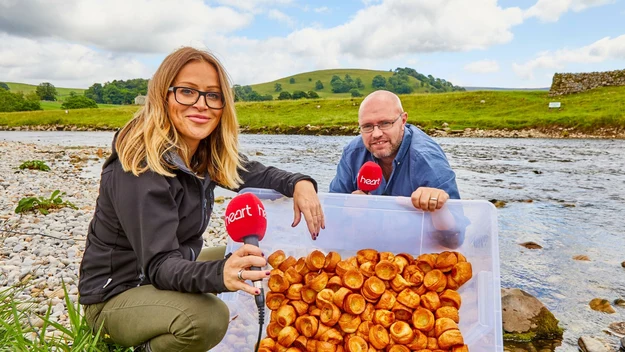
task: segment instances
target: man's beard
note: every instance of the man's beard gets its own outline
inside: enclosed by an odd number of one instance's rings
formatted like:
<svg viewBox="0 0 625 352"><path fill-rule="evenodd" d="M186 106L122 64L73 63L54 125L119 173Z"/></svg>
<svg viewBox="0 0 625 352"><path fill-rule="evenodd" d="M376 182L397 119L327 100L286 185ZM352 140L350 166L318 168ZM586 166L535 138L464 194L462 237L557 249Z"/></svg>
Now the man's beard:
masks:
<svg viewBox="0 0 625 352"><path fill-rule="evenodd" d="M381 159L389 157L394 155L399 149L402 142L403 138L399 138L395 144L391 144L391 147L389 151L380 153L381 152L372 152L373 156L377 158L377 159Z"/></svg>

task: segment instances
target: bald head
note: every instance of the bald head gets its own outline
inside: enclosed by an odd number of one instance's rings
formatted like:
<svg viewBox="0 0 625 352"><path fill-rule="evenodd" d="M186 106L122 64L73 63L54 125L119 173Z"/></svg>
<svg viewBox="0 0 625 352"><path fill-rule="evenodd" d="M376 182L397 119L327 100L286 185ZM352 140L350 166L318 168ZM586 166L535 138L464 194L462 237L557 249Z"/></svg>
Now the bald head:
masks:
<svg viewBox="0 0 625 352"><path fill-rule="evenodd" d="M380 111L381 110L390 110L394 111L398 114L404 111L400 100L398 96L390 91L382 90L378 90L370 94L361 102L358 115L361 121L362 116L366 114L372 114Z"/></svg>

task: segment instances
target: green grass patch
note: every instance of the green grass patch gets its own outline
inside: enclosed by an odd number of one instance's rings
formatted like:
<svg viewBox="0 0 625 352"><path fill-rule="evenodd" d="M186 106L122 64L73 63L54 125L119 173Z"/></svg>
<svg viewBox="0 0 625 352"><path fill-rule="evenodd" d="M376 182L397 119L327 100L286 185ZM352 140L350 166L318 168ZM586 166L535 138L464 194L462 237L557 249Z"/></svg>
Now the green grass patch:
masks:
<svg viewBox="0 0 625 352"><path fill-rule="evenodd" d="M40 104L43 110L60 110L63 103L63 101L40 101ZM97 104L99 109L100 108L118 108L122 107L122 106L114 104Z"/></svg>
<svg viewBox="0 0 625 352"><path fill-rule="evenodd" d="M438 128L446 121L451 129L477 128L484 129L505 129L516 130L528 128L546 129L555 127L572 128L585 132L591 132L598 128L625 128L625 87L596 88L583 93L559 97L548 97L547 91L480 91L428 94L401 95L404 110L409 114L408 121L425 129ZM293 101L241 102L236 104L240 124L252 131L264 130L270 133L277 128L281 129L289 127L301 128L307 125L326 127L357 127L357 115L361 98L328 98L324 99L305 99ZM68 114L61 110L0 113L0 126L69 125L96 128L120 128L138 111L138 106L123 106L109 109L82 109L70 110ZM552 101L561 101L561 109L549 109L547 104Z"/></svg>
<svg viewBox="0 0 625 352"><path fill-rule="evenodd" d="M20 83L9 82L5 82L9 87L11 92L15 93L20 91L26 94L36 91L37 85L33 85ZM57 92L57 100L64 100L64 98L68 97L72 91L79 95L83 95L86 89L80 88L67 88L55 87Z"/></svg>

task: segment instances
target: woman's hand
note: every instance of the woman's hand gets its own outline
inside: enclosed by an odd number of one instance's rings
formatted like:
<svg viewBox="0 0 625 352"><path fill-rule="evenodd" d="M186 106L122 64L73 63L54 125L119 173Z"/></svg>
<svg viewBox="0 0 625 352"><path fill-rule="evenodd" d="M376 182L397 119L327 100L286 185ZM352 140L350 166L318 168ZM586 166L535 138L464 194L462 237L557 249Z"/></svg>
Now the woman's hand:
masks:
<svg viewBox="0 0 625 352"><path fill-rule="evenodd" d="M325 229L325 221L323 211L313 184L310 181L302 180L296 183L293 196L294 208L294 220L292 226L293 227L297 226L301 219L301 214L303 214L313 241L318 237L320 229Z"/></svg>
<svg viewBox="0 0 625 352"><path fill-rule="evenodd" d="M268 264L260 248L249 244L245 244L233 253L225 262L223 272L224 284L229 291L236 291L241 290L257 296L260 292L254 287L245 282L245 280L258 280L269 277L270 271L262 269ZM253 271L248 269L252 266L260 267L261 271ZM240 273L243 280L239 280L238 276L240 270L244 270Z"/></svg>

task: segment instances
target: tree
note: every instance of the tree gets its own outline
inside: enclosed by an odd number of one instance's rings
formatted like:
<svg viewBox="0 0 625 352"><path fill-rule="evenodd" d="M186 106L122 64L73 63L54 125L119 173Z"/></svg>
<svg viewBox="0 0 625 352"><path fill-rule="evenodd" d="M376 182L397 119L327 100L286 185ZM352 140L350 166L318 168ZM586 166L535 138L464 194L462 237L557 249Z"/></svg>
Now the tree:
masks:
<svg viewBox="0 0 625 352"><path fill-rule="evenodd" d="M351 96L354 97L360 97L364 95L358 90L359 89L354 88L350 90Z"/></svg>
<svg viewBox="0 0 625 352"><path fill-rule="evenodd" d="M4 89L0 89L0 112L26 111L41 110L40 102L40 98L36 93L32 92L25 96L22 92L14 93Z"/></svg>
<svg viewBox="0 0 625 352"><path fill-rule="evenodd" d="M314 99L319 98L319 96L316 92L311 90L306 94L308 94L308 98Z"/></svg>
<svg viewBox="0 0 625 352"><path fill-rule="evenodd" d="M309 77L308 80L310 83L312 80L312 78Z"/></svg>
<svg viewBox="0 0 625 352"><path fill-rule="evenodd" d="M292 76L289 81L290 84L294 84L295 82L295 80Z"/></svg>
<svg viewBox="0 0 625 352"><path fill-rule="evenodd" d="M274 91L277 92L283 91L282 90L282 85L279 83L275 83L274 87Z"/></svg>
<svg viewBox="0 0 625 352"><path fill-rule="evenodd" d="M71 96L65 100L61 106L61 109L68 109L91 108L98 108L96 102L92 99L88 98L84 96L76 95L77 94L71 95Z"/></svg>
<svg viewBox="0 0 625 352"><path fill-rule="evenodd" d="M95 101L97 103L104 103L103 96L103 88L101 84L100 83L96 83L91 86L84 92L84 96Z"/></svg>
<svg viewBox="0 0 625 352"><path fill-rule="evenodd" d="M299 90L295 90L292 95L292 99L295 99L308 98L308 95L304 92Z"/></svg>
<svg viewBox="0 0 625 352"><path fill-rule="evenodd" d="M292 99L292 95L288 92L286 91L282 91L279 96L278 99L279 100L288 100Z"/></svg>
<svg viewBox="0 0 625 352"><path fill-rule="evenodd" d="M363 83L361 78L359 76L357 79L356 77L355 83L357 88L360 89L364 89L365 87Z"/></svg>
<svg viewBox="0 0 625 352"><path fill-rule="evenodd" d="M43 82L38 85L36 89L36 94L39 96L40 100L52 101L56 101L56 97L57 93L55 86L48 82Z"/></svg>
<svg viewBox="0 0 625 352"><path fill-rule="evenodd" d="M324 89L324 87L323 83L319 80L315 83L315 88L316 90L320 90Z"/></svg>
<svg viewBox="0 0 625 352"><path fill-rule="evenodd" d="M382 89L386 87L386 78L380 75L377 75L373 78L372 83L372 87L375 89Z"/></svg>
<svg viewBox="0 0 625 352"><path fill-rule="evenodd" d="M9 91L10 89L8 85L4 82L0 82L0 88L5 89L3 90Z"/></svg>

